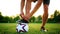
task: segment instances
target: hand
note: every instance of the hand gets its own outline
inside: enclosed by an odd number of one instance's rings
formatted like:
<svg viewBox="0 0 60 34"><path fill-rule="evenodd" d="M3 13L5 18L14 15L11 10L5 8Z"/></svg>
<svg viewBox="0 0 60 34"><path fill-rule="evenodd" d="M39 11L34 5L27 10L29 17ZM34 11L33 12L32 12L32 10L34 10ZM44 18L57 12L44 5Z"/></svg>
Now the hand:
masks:
<svg viewBox="0 0 60 34"><path fill-rule="evenodd" d="M27 20L29 19L25 16L23 12L21 14L20 12L20 16L23 17L21 18Z"/></svg>
<svg viewBox="0 0 60 34"><path fill-rule="evenodd" d="M20 16L23 17L24 15L23 11L22 13L21 11Z"/></svg>

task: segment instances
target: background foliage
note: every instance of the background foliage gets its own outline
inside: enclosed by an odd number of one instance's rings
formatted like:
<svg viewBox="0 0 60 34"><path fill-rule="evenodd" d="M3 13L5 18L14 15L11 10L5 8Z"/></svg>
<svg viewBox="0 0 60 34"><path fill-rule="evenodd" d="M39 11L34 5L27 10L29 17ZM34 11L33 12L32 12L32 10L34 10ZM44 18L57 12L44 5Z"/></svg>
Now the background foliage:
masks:
<svg viewBox="0 0 60 34"><path fill-rule="evenodd" d="M4 16L2 15L0 11L0 23L16 23L16 21L20 19L20 20L22 19L18 17L20 16L17 16L13 18L14 17ZM60 12L57 10L55 10L54 14L51 15L49 19L48 17L48 23L59 23L60 21ZM42 16L40 14L38 17L32 16L29 21L31 23L41 23L42 21Z"/></svg>

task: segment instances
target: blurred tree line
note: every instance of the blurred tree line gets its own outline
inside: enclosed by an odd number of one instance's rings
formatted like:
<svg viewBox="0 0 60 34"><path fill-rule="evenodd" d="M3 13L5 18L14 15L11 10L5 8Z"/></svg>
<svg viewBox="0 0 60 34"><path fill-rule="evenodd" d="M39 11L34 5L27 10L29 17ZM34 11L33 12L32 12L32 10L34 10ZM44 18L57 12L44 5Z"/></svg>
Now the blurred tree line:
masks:
<svg viewBox="0 0 60 34"><path fill-rule="evenodd" d="M20 19L19 16L13 17L15 18L7 16L2 16L1 11L0 13L0 23L16 23L16 21Z"/></svg>
<svg viewBox="0 0 60 34"><path fill-rule="evenodd" d="M18 17L20 16L13 17L15 18L7 16L2 16L1 12L0 11L0 23L16 23L17 20L22 19ZM48 17L48 23L60 23L60 12L56 10L55 10L54 14L51 15L49 19ZM31 23L41 23L42 21L42 16L40 15L37 17L32 16L29 21Z"/></svg>
<svg viewBox="0 0 60 34"><path fill-rule="evenodd" d="M51 15L49 19L48 17L48 22L53 23L60 23L60 11L56 10L55 10L54 14Z"/></svg>

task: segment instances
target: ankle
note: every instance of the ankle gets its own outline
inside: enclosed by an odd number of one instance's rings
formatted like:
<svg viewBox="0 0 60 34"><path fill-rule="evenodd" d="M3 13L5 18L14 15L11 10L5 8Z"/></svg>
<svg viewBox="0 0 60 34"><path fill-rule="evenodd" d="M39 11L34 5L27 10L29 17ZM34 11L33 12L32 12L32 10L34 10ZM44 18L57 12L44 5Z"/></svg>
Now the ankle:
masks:
<svg viewBox="0 0 60 34"><path fill-rule="evenodd" d="M43 26L40 28L45 28Z"/></svg>
<svg viewBox="0 0 60 34"><path fill-rule="evenodd" d="M45 30L45 27L41 27L41 29Z"/></svg>

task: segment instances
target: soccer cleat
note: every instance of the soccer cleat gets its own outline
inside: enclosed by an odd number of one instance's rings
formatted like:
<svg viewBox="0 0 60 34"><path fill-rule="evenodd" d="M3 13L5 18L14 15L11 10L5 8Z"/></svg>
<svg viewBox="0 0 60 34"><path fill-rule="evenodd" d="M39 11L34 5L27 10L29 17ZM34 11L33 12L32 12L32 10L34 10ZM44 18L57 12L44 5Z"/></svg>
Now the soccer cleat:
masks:
<svg viewBox="0 0 60 34"><path fill-rule="evenodd" d="M21 20L15 21L20 24L21 23L29 23L29 22L23 19Z"/></svg>
<svg viewBox="0 0 60 34"><path fill-rule="evenodd" d="M43 32L47 32L48 30L43 27L41 27L41 31Z"/></svg>
<svg viewBox="0 0 60 34"><path fill-rule="evenodd" d="M24 23L29 23L29 22L23 19L21 21Z"/></svg>

